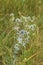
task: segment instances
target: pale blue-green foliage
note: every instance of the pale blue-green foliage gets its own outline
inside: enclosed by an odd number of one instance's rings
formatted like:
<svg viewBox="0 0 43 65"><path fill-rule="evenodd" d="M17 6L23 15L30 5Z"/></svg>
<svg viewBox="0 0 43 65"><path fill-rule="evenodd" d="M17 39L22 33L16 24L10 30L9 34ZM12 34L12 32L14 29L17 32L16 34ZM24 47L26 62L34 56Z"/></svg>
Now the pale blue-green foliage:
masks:
<svg viewBox="0 0 43 65"><path fill-rule="evenodd" d="M20 18L16 18L14 22L15 26L14 27L15 34L14 35L14 55L16 55L18 59L18 54L19 56L19 57L23 55L24 56L25 53L24 53L26 49L28 49L31 45L32 44L31 41L35 40L37 35L37 27L38 27L35 22L36 17L34 16L30 17L30 16L25 17L27 16L21 16ZM15 64L17 62L16 60ZM23 52L24 54L22 54ZM26 52L27 52L27 51L26 50ZM15 58L14 59L15 61Z"/></svg>

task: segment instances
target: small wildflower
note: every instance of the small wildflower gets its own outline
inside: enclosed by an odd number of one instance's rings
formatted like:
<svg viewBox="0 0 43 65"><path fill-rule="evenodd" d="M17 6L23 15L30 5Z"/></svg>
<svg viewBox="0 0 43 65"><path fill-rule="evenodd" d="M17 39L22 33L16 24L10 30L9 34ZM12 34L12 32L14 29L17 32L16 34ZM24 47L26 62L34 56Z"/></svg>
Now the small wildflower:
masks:
<svg viewBox="0 0 43 65"><path fill-rule="evenodd" d="M18 17L15 21L15 22L19 22L20 24L21 21Z"/></svg>
<svg viewBox="0 0 43 65"><path fill-rule="evenodd" d="M14 50L19 50L19 45L17 44L15 44L14 48L16 49Z"/></svg>
<svg viewBox="0 0 43 65"><path fill-rule="evenodd" d="M15 18L13 13L11 13L10 16L10 21L14 21Z"/></svg>
<svg viewBox="0 0 43 65"><path fill-rule="evenodd" d="M21 43L22 43L22 38L20 37L18 37L18 42Z"/></svg>
<svg viewBox="0 0 43 65"><path fill-rule="evenodd" d="M12 13L11 12L10 16L14 17L14 14Z"/></svg>
<svg viewBox="0 0 43 65"><path fill-rule="evenodd" d="M33 31L35 30L36 25L34 24L32 25L30 25L29 28L30 29Z"/></svg>
<svg viewBox="0 0 43 65"><path fill-rule="evenodd" d="M25 30L21 30L20 32L21 34L25 34L27 32Z"/></svg>

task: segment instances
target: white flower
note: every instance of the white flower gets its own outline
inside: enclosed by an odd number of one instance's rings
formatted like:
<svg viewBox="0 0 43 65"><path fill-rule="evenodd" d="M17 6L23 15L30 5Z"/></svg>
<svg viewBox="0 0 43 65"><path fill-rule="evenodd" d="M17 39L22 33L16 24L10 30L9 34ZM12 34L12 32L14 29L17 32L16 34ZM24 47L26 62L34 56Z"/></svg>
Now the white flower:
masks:
<svg viewBox="0 0 43 65"><path fill-rule="evenodd" d="M18 37L18 42L21 43L22 43L22 38L20 37Z"/></svg>
<svg viewBox="0 0 43 65"><path fill-rule="evenodd" d="M13 12L12 14L11 12L10 16L14 16Z"/></svg>
<svg viewBox="0 0 43 65"><path fill-rule="evenodd" d="M15 44L14 48L16 49L14 50L19 50L19 45L17 44Z"/></svg>
<svg viewBox="0 0 43 65"><path fill-rule="evenodd" d="M13 13L11 13L10 16L10 21L14 21L15 18Z"/></svg>
<svg viewBox="0 0 43 65"><path fill-rule="evenodd" d="M34 24L32 25L30 25L29 28L30 29L33 31L35 30L36 25Z"/></svg>
<svg viewBox="0 0 43 65"><path fill-rule="evenodd" d="M20 22L18 23L22 22L18 17L15 21L16 22Z"/></svg>
<svg viewBox="0 0 43 65"><path fill-rule="evenodd" d="M24 30L22 30L21 29L20 34L24 34L28 32Z"/></svg>

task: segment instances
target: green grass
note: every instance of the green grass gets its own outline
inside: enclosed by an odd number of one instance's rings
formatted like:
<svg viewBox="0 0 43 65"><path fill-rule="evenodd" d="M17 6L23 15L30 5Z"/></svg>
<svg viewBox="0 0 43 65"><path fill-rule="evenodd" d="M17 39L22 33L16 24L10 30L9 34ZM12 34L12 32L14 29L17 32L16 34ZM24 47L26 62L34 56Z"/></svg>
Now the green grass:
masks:
<svg viewBox="0 0 43 65"><path fill-rule="evenodd" d="M43 65L43 0L38 0L40 1L36 0L1 0L0 3L0 65ZM17 40L17 39L19 35L17 35L17 30L14 29L15 26L19 26L20 27L19 31L22 29L28 30L29 29L25 27L26 23L28 26L32 24L36 24L38 28L35 28L37 29L33 32L35 32L35 36L32 36L33 31L32 33L31 29L29 30L31 34L30 33L31 39L29 42L30 43L26 45L26 48L22 47L22 45L19 45L20 49L21 49L18 54L15 54L14 51L15 51L14 46L16 43L19 44ZM36 16L36 18L33 23L32 23L28 22L30 23L25 22L25 19L20 18L23 16L21 15L26 16L30 16L32 18L34 16ZM19 18L24 22L19 25L18 23L15 23L16 18ZM13 17L9 15L12 13L14 13ZM28 39L28 37L26 34L23 39L23 41L26 37L26 35ZM14 21L12 21L12 19L14 16Z"/></svg>

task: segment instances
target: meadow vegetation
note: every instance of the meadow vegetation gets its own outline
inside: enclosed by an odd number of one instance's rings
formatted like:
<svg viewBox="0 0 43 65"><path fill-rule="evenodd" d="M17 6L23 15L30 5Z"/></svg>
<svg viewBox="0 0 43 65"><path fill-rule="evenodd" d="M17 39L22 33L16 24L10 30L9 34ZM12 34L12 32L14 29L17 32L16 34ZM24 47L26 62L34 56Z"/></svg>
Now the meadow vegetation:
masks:
<svg viewBox="0 0 43 65"><path fill-rule="evenodd" d="M43 65L43 0L0 0L0 65Z"/></svg>

